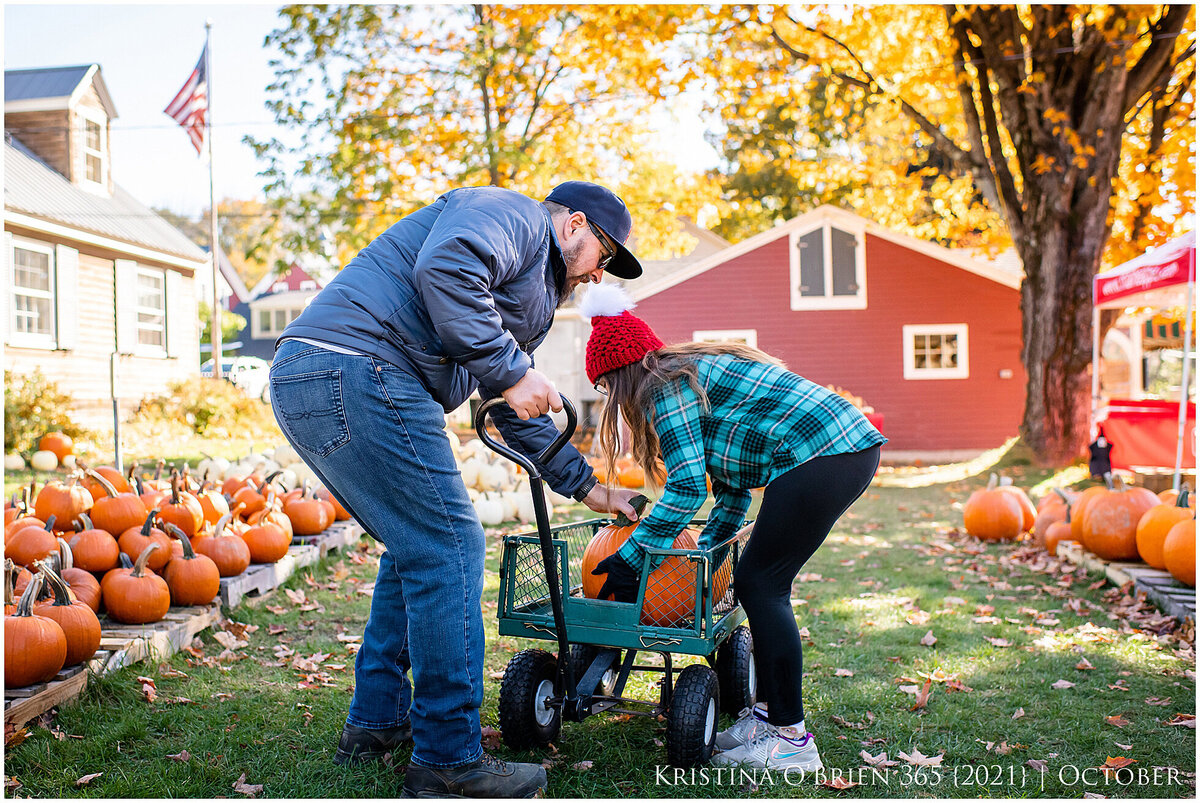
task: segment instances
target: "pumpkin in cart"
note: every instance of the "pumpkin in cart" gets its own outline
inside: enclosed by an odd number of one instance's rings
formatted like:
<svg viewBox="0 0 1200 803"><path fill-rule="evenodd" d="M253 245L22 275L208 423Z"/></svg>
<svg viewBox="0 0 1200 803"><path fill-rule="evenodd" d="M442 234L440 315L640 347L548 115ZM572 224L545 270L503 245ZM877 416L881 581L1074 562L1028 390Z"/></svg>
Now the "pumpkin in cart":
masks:
<svg viewBox="0 0 1200 803"><path fill-rule="evenodd" d="M1143 515L1159 502L1158 497L1146 488L1125 486L1120 477L1115 480L1106 475L1106 482L1110 487L1093 498L1084 514L1081 544L1087 549L1103 560L1116 561L1138 560L1136 536L1137 525Z"/></svg>
<svg viewBox="0 0 1200 803"><path fill-rule="evenodd" d="M986 540L994 541L1016 539L1022 531L1025 519L1025 513L1015 494L1000 488L997 475L993 473L986 488L974 491L963 506L964 526L968 534Z"/></svg>
<svg viewBox="0 0 1200 803"><path fill-rule="evenodd" d="M1195 512L1189 507L1190 495L1186 486L1172 503L1160 504L1150 508L1141 518L1137 525L1135 538L1138 554L1145 563L1153 568L1166 569L1163 554L1163 547L1167 534L1176 523L1191 518Z"/></svg>
<svg viewBox="0 0 1200 803"><path fill-rule="evenodd" d="M38 519L21 519L13 523L28 522L24 525L14 527L11 533L6 532L5 541L5 557L10 558L19 565L30 567L35 561L43 559L57 550L57 542L54 532L55 518L52 514L43 525Z"/></svg>
<svg viewBox="0 0 1200 803"><path fill-rule="evenodd" d="M646 578L643 605L640 619L643 624L671 627L694 612L697 578L697 563L680 556L669 556ZM636 529L640 522L632 522L621 514L614 523L598 530L585 550L582 564L583 596L596 599L608 574L592 575L593 571L599 563L617 551ZM724 597L730 581L730 572L727 565L723 565L714 575L712 598L718 600ZM697 549L697 539L694 530L683 530L672 543L672 549ZM629 500L640 516L648 500L642 495Z"/></svg>
<svg viewBox="0 0 1200 803"><path fill-rule="evenodd" d="M152 554L163 551L161 543L150 542L139 555L131 569L118 568L109 572L102 582L104 604L110 618L126 624L146 624L160 621L168 612L170 605L170 592L165 580L148 568L147 564Z"/></svg>
<svg viewBox="0 0 1200 803"><path fill-rule="evenodd" d="M1182 583L1194 587L1196 583L1196 552L1195 548L1196 536L1195 518L1178 522L1171 528L1164 540L1163 549L1163 556L1166 569L1174 577Z"/></svg>
<svg viewBox="0 0 1200 803"><path fill-rule="evenodd" d="M66 581L53 571L46 561L41 566L47 582L53 593L53 601L35 603L33 613L53 620L60 626L66 639L67 648L63 666L74 666L92 658L99 647L101 639L101 628L95 610L83 601L71 598Z"/></svg>
<svg viewBox="0 0 1200 803"><path fill-rule="evenodd" d="M120 552L116 538L106 531L95 527L87 514L81 514L77 519L75 525L78 531L72 535L68 540L75 566L89 572L102 573L117 566Z"/></svg>
<svg viewBox="0 0 1200 803"><path fill-rule="evenodd" d="M62 669L67 655L66 637L60 625L53 620L33 613L33 603L42 586L44 576L35 575L21 596L13 613L4 617L4 672L6 688L18 688L50 680Z"/></svg>
<svg viewBox="0 0 1200 803"><path fill-rule="evenodd" d="M94 501L89 514L94 526L117 537L130 528L139 526L146 517L148 510L143 501L136 493L120 492L101 475L89 470L88 475L93 477L102 487L104 496Z"/></svg>
<svg viewBox="0 0 1200 803"><path fill-rule="evenodd" d="M220 572L213 560L205 555L196 553L187 535L180 529L171 524L165 524L168 533L179 540L183 548L183 556L173 558L167 564L162 575L168 586L172 603L178 606L207 605L217 597L220 589Z"/></svg>
<svg viewBox="0 0 1200 803"><path fill-rule="evenodd" d="M92 507L93 502L91 494L79 484L77 476L72 478L66 483L55 481L48 482L37 495L34 511L36 516L47 522L52 514L58 522L57 531L71 531L73 522L79 514L86 512Z"/></svg>
<svg viewBox="0 0 1200 803"><path fill-rule="evenodd" d="M158 515L158 510L150 510L141 526L129 528L118 537L118 545L121 551L133 560L143 553L148 544L157 543L161 547L149 560L149 568L159 572L173 556L172 540L165 531L154 526Z"/></svg>
<svg viewBox="0 0 1200 803"><path fill-rule="evenodd" d="M238 575L245 571L252 561L248 545L238 534L227 531L227 527L232 519L234 514L227 514L220 519L215 527L213 535L202 539L194 545L195 551L210 558L217 567L221 577L229 577Z"/></svg>

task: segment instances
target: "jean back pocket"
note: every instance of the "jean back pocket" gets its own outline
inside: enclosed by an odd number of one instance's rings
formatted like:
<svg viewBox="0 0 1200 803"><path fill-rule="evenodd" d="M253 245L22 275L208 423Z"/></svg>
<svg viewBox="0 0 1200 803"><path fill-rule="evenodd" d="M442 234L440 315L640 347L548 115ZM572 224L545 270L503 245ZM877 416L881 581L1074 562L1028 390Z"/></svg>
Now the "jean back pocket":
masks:
<svg viewBox="0 0 1200 803"><path fill-rule="evenodd" d="M285 433L294 444L317 456L326 456L351 440L343 406L340 368L308 373L271 378L271 397L276 416Z"/></svg>

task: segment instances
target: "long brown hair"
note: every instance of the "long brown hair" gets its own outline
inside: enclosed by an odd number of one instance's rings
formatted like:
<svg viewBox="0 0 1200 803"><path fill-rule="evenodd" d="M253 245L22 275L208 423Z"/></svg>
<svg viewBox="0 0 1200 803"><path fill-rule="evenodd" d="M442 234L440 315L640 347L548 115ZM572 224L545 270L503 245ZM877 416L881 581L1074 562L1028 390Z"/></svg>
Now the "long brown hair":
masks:
<svg viewBox="0 0 1200 803"><path fill-rule="evenodd" d="M597 436L610 484L616 475L616 463L620 450L620 421L622 417L630 431L631 455L644 471L647 481L658 487L666 480L656 463L661 448L653 420L653 395L658 388L680 379L686 382L698 396L704 409L709 410L709 400L699 381L696 358L702 356L728 355L739 359L785 367L782 361L753 347L737 343L683 342L648 352L640 361L606 373L602 377L608 389L606 401L600 415Z"/></svg>

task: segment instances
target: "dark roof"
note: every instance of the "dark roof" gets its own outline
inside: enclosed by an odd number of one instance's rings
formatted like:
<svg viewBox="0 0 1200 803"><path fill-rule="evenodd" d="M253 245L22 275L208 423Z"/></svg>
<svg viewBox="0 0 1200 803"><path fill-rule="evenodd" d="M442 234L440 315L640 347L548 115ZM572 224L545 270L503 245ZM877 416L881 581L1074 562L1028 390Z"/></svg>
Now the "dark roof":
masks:
<svg viewBox="0 0 1200 803"><path fill-rule="evenodd" d="M115 118L117 114L102 78L99 74L100 68L95 64L10 70L5 70L4 96L6 104L26 100L60 98L70 98L82 82L94 76L97 86L97 90L109 116Z"/></svg>
<svg viewBox="0 0 1200 803"><path fill-rule="evenodd" d="M63 176L48 166L16 138L6 137L4 157L4 208L69 227L152 249L199 262L207 261L207 254L175 227L133 197L119 186L115 186L112 198L86 191L72 184Z"/></svg>

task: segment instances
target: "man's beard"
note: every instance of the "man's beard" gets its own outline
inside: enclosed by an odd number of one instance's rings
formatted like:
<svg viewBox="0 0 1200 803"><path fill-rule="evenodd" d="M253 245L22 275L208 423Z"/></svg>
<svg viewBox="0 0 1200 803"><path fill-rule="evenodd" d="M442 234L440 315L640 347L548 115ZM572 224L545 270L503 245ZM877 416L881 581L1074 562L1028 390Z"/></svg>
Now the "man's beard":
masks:
<svg viewBox="0 0 1200 803"><path fill-rule="evenodd" d="M582 256L583 242L578 241L561 252L565 266L565 272L563 284L558 290L557 306L560 307L569 300L574 290L571 279L582 274L577 272Z"/></svg>

